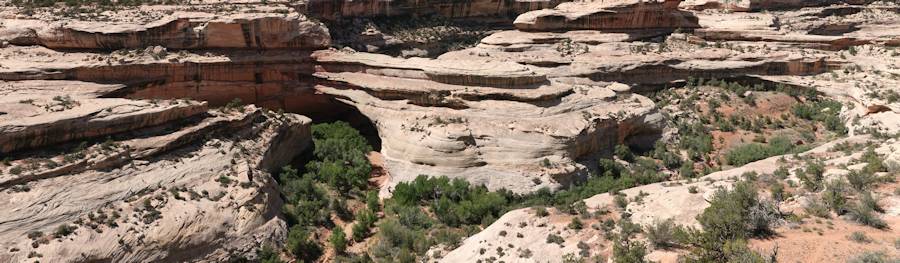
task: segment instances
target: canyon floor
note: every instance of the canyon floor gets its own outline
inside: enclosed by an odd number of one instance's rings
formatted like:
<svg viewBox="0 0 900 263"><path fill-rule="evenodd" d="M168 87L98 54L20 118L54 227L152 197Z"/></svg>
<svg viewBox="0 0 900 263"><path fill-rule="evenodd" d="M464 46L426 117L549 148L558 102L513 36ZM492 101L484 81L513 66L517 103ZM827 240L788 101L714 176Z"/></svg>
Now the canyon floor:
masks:
<svg viewBox="0 0 900 263"><path fill-rule="evenodd" d="M900 5L897 1L845 0L586 0L348 1L344 0L270 1L205 0L201 1L0 0L0 262L751 262L900 262Z"/></svg>

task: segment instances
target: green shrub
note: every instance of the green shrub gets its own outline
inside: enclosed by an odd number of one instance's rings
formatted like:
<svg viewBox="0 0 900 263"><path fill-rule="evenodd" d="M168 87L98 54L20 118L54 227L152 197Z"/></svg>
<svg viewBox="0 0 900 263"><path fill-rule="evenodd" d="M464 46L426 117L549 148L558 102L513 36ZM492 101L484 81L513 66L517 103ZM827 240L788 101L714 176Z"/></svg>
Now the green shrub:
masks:
<svg viewBox="0 0 900 263"><path fill-rule="evenodd" d="M376 215L372 211L367 208L360 211L356 214L355 219L355 223L352 228L352 236L353 240L358 242L364 239L369 236L370 230L374 224L377 219Z"/></svg>
<svg viewBox="0 0 900 263"><path fill-rule="evenodd" d="M640 263L649 262L644 259L647 254L647 250L646 246L643 242L637 241L633 241L625 239L620 239L615 242L613 248L613 262L618 263Z"/></svg>
<svg viewBox="0 0 900 263"><path fill-rule="evenodd" d="M430 240L426 237L423 230L403 225L397 220L390 218L381 222L378 226L379 231L376 238L377 242L374 245L371 250L373 256L395 262L412 262L416 255L422 255L432 245Z"/></svg>
<svg viewBox="0 0 900 263"><path fill-rule="evenodd" d="M275 251L272 247L268 245L264 245L257 253L259 260L260 263L283 263L283 262L280 258L277 251Z"/></svg>
<svg viewBox="0 0 900 263"><path fill-rule="evenodd" d="M829 218L830 216L829 211L829 207L824 204L817 198L810 198L804 207L806 214L818 217L825 218Z"/></svg>
<svg viewBox="0 0 900 263"><path fill-rule="evenodd" d="M65 224L61 224L63 225L58 226L54 232L54 237L56 238L60 238L65 237L73 233L77 227L71 225Z"/></svg>
<svg viewBox="0 0 900 263"><path fill-rule="evenodd" d="M846 211L846 183L841 180L835 179L828 182L825 186L825 190L822 195L822 198L824 202L831 210L840 215Z"/></svg>
<svg viewBox="0 0 900 263"><path fill-rule="evenodd" d="M710 202L710 206L701 213L697 218L704 230L723 240L731 240L742 239L751 236L766 234L770 231L769 227L771 216L776 213L773 208L769 207L759 200L756 190L752 185L746 182L740 182L735 185L733 190L729 191L721 189L715 192Z"/></svg>
<svg viewBox="0 0 900 263"><path fill-rule="evenodd" d="M870 193L872 192L863 192L859 194L859 201L860 205L864 206L872 210L880 213L884 213L885 211L878 202L878 200Z"/></svg>
<svg viewBox="0 0 900 263"><path fill-rule="evenodd" d="M627 198L623 195L619 194L620 195L615 195L614 200L615 205L618 207L623 209L626 208L629 202Z"/></svg>
<svg viewBox="0 0 900 263"><path fill-rule="evenodd" d="M315 159L306 165L309 174L335 188L342 194L348 194L353 190L360 190L366 187L372 167L365 155L372 150L364 137L346 122L339 121L331 123L316 124L312 126L312 131Z"/></svg>
<svg viewBox="0 0 900 263"><path fill-rule="evenodd" d="M679 172L682 178L692 178L696 177L696 173L694 170L694 162L689 160L685 162L684 162L681 167L680 166Z"/></svg>
<svg viewBox="0 0 900 263"><path fill-rule="evenodd" d="M610 159L603 158L598 161L598 168L599 166L598 174L605 176L615 177L619 177L625 169L625 167L619 163L615 161Z"/></svg>
<svg viewBox="0 0 900 263"><path fill-rule="evenodd" d="M840 102L829 100L821 100L810 102L797 104L793 106L792 113L799 118L821 122L822 122L827 130L840 134L847 134L847 129L839 116L842 106Z"/></svg>
<svg viewBox="0 0 900 263"><path fill-rule="evenodd" d="M567 226L569 229L580 230L583 228L583 224L581 220L577 217L573 217L571 221Z"/></svg>
<svg viewBox="0 0 900 263"><path fill-rule="evenodd" d="M854 170L849 172L846 176L847 180L852 188L858 191L862 191L869 188L872 185L877 182L877 177L872 173L865 170L857 171Z"/></svg>
<svg viewBox="0 0 900 263"><path fill-rule="evenodd" d="M428 202L438 219L449 226L456 226L482 223L487 218L496 218L507 208L508 202L507 196L512 194L504 191L491 193L485 186L472 186L464 180L458 178L451 181L445 177L431 178L424 176L420 176L410 182L399 183L395 188L392 200L401 205L407 206L424 202Z"/></svg>
<svg viewBox="0 0 900 263"><path fill-rule="evenodd" d="M817 191L821 189L824 178L824 171L825 173L824 163L820 161L818 162L809 161L806 163L806 167L802 173L798 173L798 177L803 184L805 188L811 191Z"/></svg>
<svg viewBox="0 0 900 263"><path fill-rule="evenodd" d="M685 234L681 227L676 225L672 219L668 219L663 221L657 221L650 225L644 227L644 234L652 246L657 249L666 249L674 247L678 245L679 235L683 235Z"/></svg>
<svg viewBox="0 0 900 263"><path fill-rule="evenodd" d="M545 217L549 215L549 213L545 207L541 206L538 206L533 208L533 211L534 209L536 215L540 217Z"/></svg>
<svg viewBox="0 0 900 263"><path fill-rule="evenodd" d="M294 225L290 230L285 244L288 251L296 258L313 261L321 256L322 252L321 247L313 240L309 238L309 233L304 226Z"/></svg>
<svg viewBox="0 0 900 263"><path fill-rule="evenodd" d="M848 263L894 263L897 261L890 258L884 252L880 251L870 251L868 252L864 252L848 260Z"/></svg>
<svg viewBox="0 0 900 263"><path fill-rule="evenodd" d="M546 239L546 243L554 243L560 245L561 247L565 240L561 237L557 235L553 234L549 234Z"/></svg>
<svg viewBox="0 0 900 263"><path fill-rule="evenodd" d="M619 144L614 147L614 152L617 157L622 160L628 162L632 162L635 160L635 156L629 148L629 147L625 145Z"/></svg>
<svg viewBox="0 0 900 263"><path fill-rule="evenodd" d="M309 174L299 177L296 170L288 166L282 168L280 179L282 186L282 192L285 197L285 203L282 209L287 217L289 222L304 226L321 225L330 221L328 207L329 202L325 190L320 187L315 183L315 179Z"/></svg>
<svg viewBox="0 0 900 263"><path fill-rule="evenodd" d="M749 237L767 235L771 233L770 227L780 217L772 204L760 201L756 189L749 182L739 182L730 190L720 189L715 192L710 201L710 206L703 211L697 218L704 231L688 230L684 241L693 247L691 255L687 258L687 262L733 262L728 260L739 259L744 260L762 258L757 254L746 249L745 239Z"/></svg>
<svg viewBox="0 0 900 263"><path fill-rule="evenodd" d="M688 187L688 192L692 194L695 194L699 192L698 187L693 185Z"/></svg>
<svg viewBox="0 0 900 263"><path fill-rule="evenodd" d="M742 165L767 158L773 156L786 154L790 152L794 149L794 145L786 137L774 137L766 144L752 143L739 146L728 152L725 157L728 164L733 165Z"/></svg>
<svg viewBox="0 0 900 263"><path fill-rule="evenodd" d="M775 181L770 188L770 191L772 199L778 202L784 201L787 197L788 197L783 185L781 182Z"/></svg>
<svg viewBox="0 0 900 263"><path fill-rule="evenodd" d="M852 220L860 224L870 226L879 229L883 229L889 226L880 218L879 218L874 209L862 204L855 204L857 205L847 206L847 216Z"/></svg>
<svg viewBox="0 0 900 263"><path fill-rule="evenodd" d="M367 208L371 211L375 212L380 211L381 207L379 201L378 192L376 191L369 191L366 195L366 202Z"/></svg>
<svg viewBox="0 0 900 263"><path fill-rule="evenodd" d="M343 254L346 250L347 242L346 235L341 227L335 227L332 231L331 237L330 235L329 240L332 247L335 251L335 253L339 254Z"/></svg>
<svg viewBox="0 0 900 263"><path fill-rule="evenodd" d="M849 235L848 238L849 239L855 242L860 243L870 243L872 240L863 232L859 231L855 231Z"/></svg>

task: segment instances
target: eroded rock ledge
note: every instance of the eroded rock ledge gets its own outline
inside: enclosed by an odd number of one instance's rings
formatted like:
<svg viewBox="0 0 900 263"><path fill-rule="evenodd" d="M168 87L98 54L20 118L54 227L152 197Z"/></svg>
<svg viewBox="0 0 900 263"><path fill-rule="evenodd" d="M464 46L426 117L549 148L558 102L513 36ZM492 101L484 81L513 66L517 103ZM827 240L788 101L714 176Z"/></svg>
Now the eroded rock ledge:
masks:
<svg viewBox="0 0 900 263"><path fill-rule="evenodd" d="M327 81L316 86L317 90L334 96L356 107L374 122L382 139L382 148L393 183L409 180L420 174L460 177L493 189L505 188L517 192L530 192L543 187L555 188L586 172L577 160L590 154L607 152L618 143L631 143L648 147L653 142L642 137L658 136L662 127L653 103L643 96L628 93L628 87L621 84L548 78L525 67L485 67L477 72L465 67L471 61L410 59L404 60L374 54L321 51L313 55L324 65L315 75ZM489 61L483 61L485 65L495 66ZM512 68L517 74L507 73Z"/></svg>
<svg viewBox="0 0 900 263"><path fill-rule="evenodd" d="M0 261L9 262L23 261L35 254L43 255L42 260L59 262L108 261L221 261L238 256L253 256L260 245L283 241L287 226L280 217L280 197L270 172L287 163L310 144L309 118L291 114L270 114L252 106L208 110L205 103L186 101L139 101L99 97L113 89L106 85L69 81L3 82L22 91L0 105L13 119L2 120L4 127L21 125L19 120L28 119L27 133L2 132L0 139L32 143L27 146L38 147L37 142L55 144L36 152L13 155L0 177L0 211L14 211L0 215L0 253ZM109 126L67 136L45 130L79 130L94 124ZM101 142L88 140L104 134L114 135ZM65 103L42 108L35 106L61 101ZM61 92L67 93L64 98L45 99Z"/></svg>

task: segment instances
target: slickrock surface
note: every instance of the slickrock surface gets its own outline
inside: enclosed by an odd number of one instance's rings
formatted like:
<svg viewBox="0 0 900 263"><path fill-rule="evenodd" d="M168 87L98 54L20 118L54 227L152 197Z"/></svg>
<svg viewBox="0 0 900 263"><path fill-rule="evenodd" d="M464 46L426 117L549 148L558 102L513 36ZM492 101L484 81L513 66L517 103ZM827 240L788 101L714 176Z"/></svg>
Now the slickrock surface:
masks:
<svg viewBox="0 0 900 263"><path fill-rule="evenodd" d="M389 197L394 186L422 174L460 178L495 189L529 194L545 187L557 190L593 175L597 157L611 157L614 145L625 144L636 150L650 150L656 141L680 137L673 111L693 111L658 106L655 92L684 87L698 79L725 80L772 91L786 87L813 89L841 103L837 122L848 127L847 138L826 137L829 142L797 155L777 156L689 180L677 180L622 190L630 198L642 198L619 209L610 193L585 199L590 211L607 211L585 220L583 230L566 229L573 216L553 209L548 217L539 217L529 208L511 211L456 247L432 247L427 260L447 262L559 262L567 254L611 255L611 233L602 229L602 220L627 217L644 226L665 219L693 227L715 189L730 187L749 170L766 176L782 165L792 171L786 180L799 184L796 170L810 157L825 161L829 178L839 178L860 167L861 147L846 151L835 149L839 142L868 143L893 164L900 162L896 135L900 130L900 6L888 1L711 0L499 1L376 1L316 0L307 2L205 1L193 4L124 6L119 9L82 10L76 7L28 8L0 6L0 158L0 211L0 262L31 262L39 255L42 262L218 262L240 257L254 258L261 245L284 241L287 229L280 210L282 202L271 174L309 147L311 122L346 118L347 112L362 114L376 131L386 179L381 197ZM835 217L820 237L792 222L780 222L772 239L750 241L753 249L769 251L778 244L780 261L826 262L844 260L863 251L883 250L895 257L900 208L895 181L871 190L881 201L888 230L872 230ZM430 19L431 15L489 25L477 32L467 32L444 19L422 28L391 28L391 35L360 21L353 30L336 25L356 19ZM791 189L799 193L778 204L783 211L799 211L819 193ZM652 250L649 259L672 263L687 250ZM855 244L844 236L851 231L863 231L876 241ZM331 38L341 34L366 43L344 46ZM561 236L561 244L546 242L549 234ZM792 94L797 103L809 102ZM737 95L751 98L755 91Z"/></svg>
<svg viewBox="0 0 900 263"><path fill-rule="evenodd" d="M601 216L582 219L585 228L577 230L566 227L576 216L552 210L549 216L539 217L531 207L509 212L479 233L465 240L460 246L436 259L437 262L468 262L491 259L510 262L541 262L545 259L562 259L567 254L577 254L586 249L593 255L608 255L612 254L611 232L602 231L602 222L607 219L620 220L622 214L628 214L632 221L644 226L669 219L680 225L699 227L695 217L709 206L708 201L717 189L728 189L746 173L771 174L779 167L802 168L805 157L814 156L823 159L828 166L825 174L839 174L847 171L837 167L860 157L861 152L847 153L831 150L837 143L877 143L876 153L891 154L900 144L895 138L888 141L875 140L866 135L847 138L821 146L796 156L778 156L748 164L739 168L713 173L705 176L700 180L682 180L645 185L621 191L629 198L640 197L641 201L631 202L623 209L616 206L610 194L601 194L584 200L591 213L603 211ZM797 233L796 223L782 222L776 229L776 236L771 239L755 240L751 247L767 253L777 246L779 262L800 258L804 261L843 262L863 251L886 251L889 257L900 257L893 245L900 218L896 212L887 212L884 217L892 229L880 230L836 219L828 237L812 234L808 236ZM877 189L875 194L884 198L886 212L900 209L900 204L895 201L897 197L890 192L897 184L893 183L889 186ZM784 212L802 211L810 196L796 196L779 203L779 209ZM677 262L678 250L652 250L647 259L663 262ZM847 239L845 235L854 231L863 231L875 241L866 243L859 243ZM565 241L560 244L549 242L547 235L558 235ZM798 182L797 174L793 173L786 180Z"/></svg>
<svg viewBox="0 0 900 263"><path fill-rule="evenodd" d="M573 180L573 175L584 174L584 167L575 162L579 158L600 152L607 152L616 144L625 142L646 147L661 133L661 118L646 97L627 93L627 86L616 83L592 83L586 80L581 83L564 79L550 79L518 64L485 62L479 65L468 61L413 59L395 59L380 55L323 51L315 54L323 70L315 75L329 81L316 87L319 91L336 96L357 108L374 122L382 139L382 151L394 183L414 179L419 174L441 175L460 177L496 189L504 188L518 192L530 192L543 187L558 187L559 183Z"/></svg>
<svg viewBox="0 0 900 263"><path fill-rule="evenodd" d="M253 255L262 243L281 242L286 232L284 220L278 217L281 201L269 172L289 162L310 143L309 119L291 114L265 114L258 108L252 106L215 110L207 108L205 103L184 100L166 101L133 100L101 97L120 86L70 81L22 81L4 83L2 144L18 153L6 156L0 177L0 210L5 211L0 218L1 262L20 262L39 254L45 260L57 262L112 261L171 261L198 260L219 261L238 256ZM18 146L42 149L34 151L22 151ZM102 140L89 140L99 136L112 136Z"/></svg>

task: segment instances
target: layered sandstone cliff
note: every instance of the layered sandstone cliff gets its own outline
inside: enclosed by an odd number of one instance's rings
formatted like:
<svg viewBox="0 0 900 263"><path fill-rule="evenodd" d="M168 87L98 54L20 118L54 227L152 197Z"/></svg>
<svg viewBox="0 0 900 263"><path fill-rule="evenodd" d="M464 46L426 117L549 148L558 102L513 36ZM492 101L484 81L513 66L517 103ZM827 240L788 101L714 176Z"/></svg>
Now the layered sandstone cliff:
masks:
<svg viewBox="0 0 900 263"><path fill-rule="evenodd" d="M367 0L359 1L337 0L313 0L306 3L306 9L308 14L328 20L335 20L344 18L349 19L363 17L406 16L420 16L437 15L452 18L479 17L513 17L524 12L545 8L551 8L566 0L545 0L529 1L517 0L490 1L482 0L452 1L431 0L425 1L405 1L401 0L393 1Z"/></svg>
<svg viewBox="0 0 900 263"><path fill-rule="evenodd" d="M677 9L681 0L650 1L636 0L617 0L611 1L573 2L561 4L554 8L534 11L523 14L516 18L514 24L517 29L525 31L591 30L597 30L614 32L633 31L691 29L699 27L697 19L692 13Z"/></svg>

